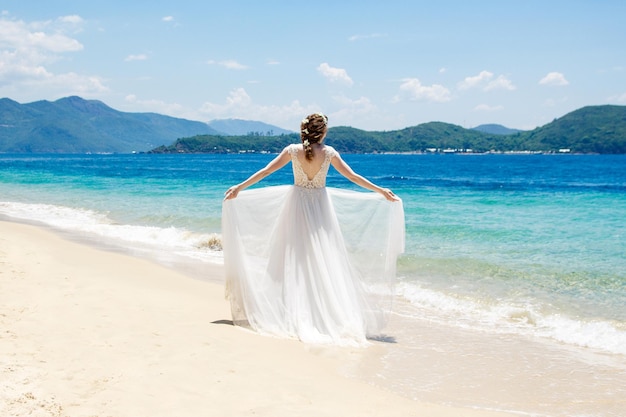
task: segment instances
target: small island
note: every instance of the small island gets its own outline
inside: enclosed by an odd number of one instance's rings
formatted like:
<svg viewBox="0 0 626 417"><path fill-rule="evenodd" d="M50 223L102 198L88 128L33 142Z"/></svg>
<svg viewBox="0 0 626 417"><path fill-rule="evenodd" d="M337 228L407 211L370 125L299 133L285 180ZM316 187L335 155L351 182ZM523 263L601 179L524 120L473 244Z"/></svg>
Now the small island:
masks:
<svg viewBox="0 0 626 417"><path fill-rule="evenodd" d="M431 122L395 131L366 131L348 127L330 127L327 141L340 152L359 153L573 153L600 154L626 154L626 106L603 105L583 107L532 131L514 131L514 133L496 133L474 129L466 129L457 125L440 122ZM277 153L287 144L300 141L297 134L285 134L277 136L262 136L255 134L239 136L228 136L207 134L177 139L172 145L156 147L149 153L257 153L262 152Z"/></svg>

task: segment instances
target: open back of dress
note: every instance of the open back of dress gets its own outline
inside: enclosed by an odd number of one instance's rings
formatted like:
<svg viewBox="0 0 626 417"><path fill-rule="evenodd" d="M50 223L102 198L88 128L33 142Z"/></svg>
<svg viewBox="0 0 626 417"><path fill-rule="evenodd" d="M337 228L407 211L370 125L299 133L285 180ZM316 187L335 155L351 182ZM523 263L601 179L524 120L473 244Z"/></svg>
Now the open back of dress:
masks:
<svg viewBox="0 0 626 417"><path fill-rule="evenodd" d="M236 199L225 201L223 206L222 229L227 297L230 301L234 324L250 327L261 333L294 338L311 343L362 344L369 337L379 336L390 308L397 256L404 250L404 216L401 202L389 202L376 193L333 189L325 186L328 168L337 151L328 146L324 146L325 159L320 169L311 180L305 174L296 155L303 150L300 145L291 145L286 149L291 154L295 185L251 189L241 192Z"/></svg>

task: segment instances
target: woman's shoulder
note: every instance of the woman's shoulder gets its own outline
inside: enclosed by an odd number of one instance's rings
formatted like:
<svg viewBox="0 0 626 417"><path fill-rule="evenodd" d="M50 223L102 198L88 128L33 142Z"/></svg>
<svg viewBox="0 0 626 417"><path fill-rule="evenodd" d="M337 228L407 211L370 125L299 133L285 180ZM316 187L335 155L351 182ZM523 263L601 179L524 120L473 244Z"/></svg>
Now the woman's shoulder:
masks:
<svg viewBox="0 0 626 417"><path fill-rule="evenodd" d="M290 154L293 155L297 154L299 149L301 149L301 145L295 143L287 145L284 149Z"/></svg>
<svg viewBox="0 0 626 417"><path fill-rule="evenodd" d="M332 146L328 145L324 145L324 152L331 157L334 157L339 155L339 152L335 150Z"/></svg>

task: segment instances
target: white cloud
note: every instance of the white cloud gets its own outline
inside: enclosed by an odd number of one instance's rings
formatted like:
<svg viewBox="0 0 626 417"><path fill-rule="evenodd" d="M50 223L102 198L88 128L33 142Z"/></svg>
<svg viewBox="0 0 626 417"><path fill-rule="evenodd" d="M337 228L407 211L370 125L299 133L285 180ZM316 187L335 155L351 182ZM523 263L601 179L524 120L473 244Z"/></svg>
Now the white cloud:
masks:
<svg viewBox="0 0 626 417"><path fill-rule="evenodd" d="M559 86L564 86L570 84L566 79L562 73L556 72L550 72L538 82L540 85Z"/></svg>
<svg viewBox="0 0 626 417"><path fill-rule="evenodd" d="M493 112L502 110L505 108L501 105L496 106L492 106L485 104L479 104L481 105L477 105L474 109L475 111L486 112Z"/></svg>
<svg viewBox="0 0 626 417"><path fill-rule="evenodd" d="M219 104L207 102L202 105L200 112L207 115L210 119L226 117L233 117L234 114L240 115L242 111L252 103L252 99L247 93L244 88L240 87L231 91L226 99L225 104Z"/></svg>
<svg viewBox="0 0 626 417"><path fill-rule="evenodd" d="M0 86L2 90L0 94L8 93L21 95L26 91L45 90L48 95L58 95L77 94L90 95L100 93L108 90L101 77L73 73L57 74L50 70L49 65L63 58L64 54L80 52L84 46L76 39L65 33L80 31L83 20L79 15L64 16L60 17L55 20L27 22L9 19L4 14L0 20Z"/></svg>
<svg viewBox="0 0 626 417"><path fill-rule="evenodd" d="M84 21L79 15L70 15L66 16L58 17L58 21L62 23L73 25L81 25L85 22Z"/></svg>
<svg viewBox="0 0 626 417"><path fill-rule="evenodd" d="M484 91L490 91L499 89L503 89L511 91L517 89L508 78L503 75L500 75L494 79L494 73L484 70L477 75L467 77L457 85L459 90L466 90L474 88L480 88Z"/></svg>
<svg viewBox="0 0 626 417"><path fill-rule="evenodd" d="M374 115L379 116L377 107L373 104L369 98L363 96L356 99L352 99L343 95L332 96L335 103L339 104L339 110L333 112L329 116L332 125L349 125L354 124L355 120L363 119L366 121L370 119Z"/></svg>
<svg viewBox="0 0 626 417"><path fill-rule="evenodd" d="M388 35L377 33L371 33L373 34L361 35L354 35L349 37L348 40L352 42L354 41L358 41L363 40L385 37Z"/></svg>
<svg viewBox="0 0 626 417"><path fill-rule="evenodd" d="M79 51L83 49L83 45L75 39L69 37L62 33L62 29L56 27L50 22L37 22L29 24L22 21L15 21L2 18L0 21L0 47L4 50L14 50L21 53L34 50L47 54Z"/></svg>
<svg viewBox="0 0 626 417"><path fill-rule="evenodd" d="M251 98L243 88L237 88L230 93L226 100L227 106L230 107L235 107L233 106L242 107L249 106L252 102Z"/></svg>
<svg viewBox="0 0 626 417"><path fill-rule="evenodd" d="M177 114L182 116L183 108L180 104L176 103L168 103L161 100L157 100L153 99L149 100L142 100L138 99L136 95L130 94L125 97L125 101L135 106L139 106L148 111L162 114L177 115Z"/></svg>
<svg viewBox="0 0 626 417"><path fill-rule="evenodd" d="M233 60L228 60L220 62L220 65L224 66L225 68L239 70L247 69L248 67Z"/></svg>
<svg viewBox="0 0 626 417"><path fill-rule="evenodd" d="M53 76L42 64L46 59L45 57L35 53L19 53L15 51L0 50L0 85L7 85L32 80L37 80L49 78Z"/></svg>
<svg viewBox="0 0 626 417"><path fill-rule="evenodd" d="M449 89L439 84L434 84L430 86L422 85L419 79L415 78L404 79L400 87L401 95L407 96L410 100L421 101L446 102L451 100L451 94ZM401 96L394 97L394 101L401 101Z"/></svg>
<svg viewBox="0 0 626 417"><path fill-rule="evenodd" d="M255 103L244 88L239 87L231 91L223 104L208 102L204 103L198 112L196 116L191 118L198 120L210 120L224 118L239 118L247 120L257 120L276 125L283 128L296 130L301 119L308 114L319 111L318 106L302 106L297 99L288 104L280 106L276 105L263 105Z"/></svg>
<svg viewBox="0 0 626 417"><path fill-rule="evenodd" d="M226 60L220 61L210 60L206 62L210 65L218 65L228 69L237 70L244 70L248 68L248 66L246 66L234 60Z"/></svg>
<svg viewBox="0 0 626 417"><path fill-rule="evenodd" d="M125 61L129 62L134 61L143 61L148 59L148 56L145 54L139 54L135 55L130 55L125 58Z"/></svg>
<svg viewBox="0 0 626 417"><path fill-rule="evenodd" d="M170 22L174 21L174 17L172 16L166 16L162 18L162 21L166 22Z"/></svg>
<svg viewBox="0 0 626 417"><path fill-rule="evenodd" d="M466 77L463 81L458 84L458 88L461 90L464 90L476 87L484 84L493 78L494 74L488 71L484 70L475 76Z"/></svg>
<svg viewBox="0 0 626 417"><path fill-rule="evenodd" d="M491 81L485 86L484 91L489 91L499 89L503 89L511 91L516 89L516 88L509 79L502 75L499 75L495 80Z"/></svg>
<svg viewBox="0 0 626 417"><path fill-rule="evenodd" d="M357 99L351 99L343 95L337 95L333 96L333 100L339 104L344 107L348 107L364 109L370 110L375 108L369 99L365 97L361 97Z"/></svg>
<svg viewBox="0 0 626 417"><path fill-rule="evenodd" d="M54 87L58 89L61 94L78 95L85 96L98 95L109 91L109 88L104 85L104 81L101 77L95 76L87 76L70 72L71 73L60 74L54 76L44 84L48 87Z"/></svg>
<svg viewBox="0 0 626 417"><path fill-rule="evenodd" d="M322 63L316 68L320 73L331 82L339 82L344 83L348 85L353 85L353 81L348 75L345 69L331 67L328 63Z"/></svg>
<svg viewBox="0 0 626 417"><path fill-rule="evenodd" d="M72 72L60 74L52 74L43 67L25 67L16 70L12 73L4 74L0 71L0 95L12 96L16 97L33 92L37 92L39 97L42 92L51 97L59 97L71 95L79 95L85 97L98 96L109 91L102 78L97 76L93 76L83 75Z"/></svg>

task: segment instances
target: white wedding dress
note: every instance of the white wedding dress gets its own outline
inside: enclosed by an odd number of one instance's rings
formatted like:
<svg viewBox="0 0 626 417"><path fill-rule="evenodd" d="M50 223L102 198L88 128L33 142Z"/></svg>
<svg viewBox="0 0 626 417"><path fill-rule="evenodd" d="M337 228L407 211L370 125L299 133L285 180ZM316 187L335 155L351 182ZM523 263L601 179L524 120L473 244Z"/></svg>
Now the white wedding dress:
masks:
<svg viewBox="0 0 626 417"><path fill-rule="evenodd" d="M325 159L318 173L310 180L304 172L297 156L298 152L303 152L301 145L294 144L286 147L291 156L295 184L251 189L240 192L237 198L225 201L222 210L222 232L227 297L230 301L234 324L248 327L262 334L296 338L309 343L329 343L343 345L362 345L369 338L382 337L381 331L391 306L397 257L404 249L404 215L402 202L389 202L378 193L341 190L324 186L331 159L338 154L331 146L324 146Z"/></svg>

